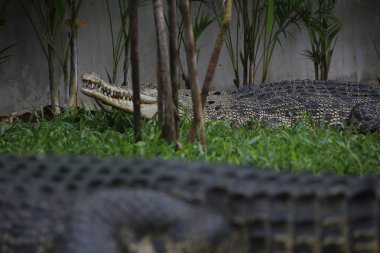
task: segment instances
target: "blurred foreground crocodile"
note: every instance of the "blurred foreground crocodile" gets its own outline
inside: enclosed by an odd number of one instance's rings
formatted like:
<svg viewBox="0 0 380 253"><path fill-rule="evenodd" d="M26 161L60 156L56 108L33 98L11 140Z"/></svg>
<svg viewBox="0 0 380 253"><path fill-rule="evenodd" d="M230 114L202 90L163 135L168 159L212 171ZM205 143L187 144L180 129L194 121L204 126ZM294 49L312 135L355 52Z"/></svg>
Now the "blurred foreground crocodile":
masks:
<svg viewBox="0 0 380 253"><path fill-rule="evenodd" d="M234 124L249 124L256 121L272 126L284 125L291 126L301 118L307 115L317 124L324 120L331 126L341 126L347 124L355 125L361 132L371 132L380 129L380 86L354 82L299 80L297 81L287 81L256 85L236 91L211 91L206 104L204 115L206 120L212 120L225 119L230 121ZM116 85L111 85L102 80L96 73L89 72L82 75L83 86L80 90L86 95L92 97L104 103L131 113L133 112L132 97L132 91ZM143 117L150 118L157 112L156 96L152 89L145 88L146 94L141 97L141 108ZM191 110L192 106L190 92L189 90L179 90L179 101L182 109Z"/></svg>
<svg viewBox="0 0 380 253"><path fill-rule="evenodd" d="M358 252L373 253L380 252L380 186L376 177L361 178L352 176L341 177L322 175L279 173L218 164L191 163L175 160L147 160L136 158L126 160L119 158L96 158L75 156L19 157L4 154L0 159L0 253L9 253L186 253L249 253L280 252L349 253Z"/></svg>

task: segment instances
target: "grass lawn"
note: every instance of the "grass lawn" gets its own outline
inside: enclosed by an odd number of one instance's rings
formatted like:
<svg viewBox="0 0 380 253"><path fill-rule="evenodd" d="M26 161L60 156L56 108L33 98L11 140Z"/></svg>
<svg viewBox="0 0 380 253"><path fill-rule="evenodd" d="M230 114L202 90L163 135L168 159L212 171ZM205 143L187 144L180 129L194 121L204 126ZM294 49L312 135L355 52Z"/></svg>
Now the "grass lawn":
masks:
<svg viewBox="0 0 380 253"><path fill-rule="evenodd" d="M180 142L184 145L182 150L175 145L160 140L159 128L154 121L143 121L143 135L144 141L135 143L132 128L132 116L117 110L94 112L81 110L79 113L67 112L51 120L39 119L38 123L32 122L26 123L19 121L10 124L0 123L0 153L34 154L43 153L56 153L63 154L72 153L101 156L109 156L120 155L125 157L134 156L171 158L175 157L190 160L201 160L211 162L227 162L233 164L253 165L259 168L269 168L277 170L290 170L296 172L302 172L367 175L380 173L380 133L362 135L350 129L342 130L333 129L322 126L308 128L300 124L291 128L282 128L272 129L263 127L251 130L244 127L232 127L226 122L208 122L207 127L207 146L204 150L197 144L187 143L186 136L190 127L190 121L182 121Z"/></svg>

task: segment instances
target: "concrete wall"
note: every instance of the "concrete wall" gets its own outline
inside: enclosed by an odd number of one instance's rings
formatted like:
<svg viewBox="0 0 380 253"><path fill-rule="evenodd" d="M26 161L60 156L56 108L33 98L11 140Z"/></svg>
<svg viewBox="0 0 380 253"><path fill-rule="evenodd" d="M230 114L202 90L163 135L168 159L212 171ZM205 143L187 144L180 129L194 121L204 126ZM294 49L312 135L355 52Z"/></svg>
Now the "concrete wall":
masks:
<svg viewBox="0 0 380 253"><path fill-rule="evenodd" d="M22 10L16 8L7 25L1 33L0 48L11 43L17 43L16 47L11 50L16 56L6 63L0 65L0 115L23 110L33 107L38 109L42 105L49 104L49 89L47 64L41 48L32 28ZM332 61L330 73L330 78L335 79L374 82L380 75L380 61L377 57L371 39L371 33L380 46L380 15L366 9L358 7L351 2L341 0L337 7L337 14L344 24L342 31L339 35ZM87 71L94 71L99 73L105 78L105 67L110 71L112 59L111 44L107 15L105 8L105 1L95 0L85 0L79 17L88 23L87 27L80 30L78 39L79 73ZM298 79L313 78L314 74L312 62L300 54L310 45L305 31L299 32L295 27L291 29L294 37L289 37L282 42L282 47L277 47L273 57L267 81L289 79ZM141 82L156 82L155 56L156 52L152 6L140 8L140 38ZM214 82L214 87L223 88L233 88L233 75L230 62L226 50L223 50ZM203 79L217 31L217 26L208 29L197 45L202 47L199 62L201 81ZM115 14L114 22L118 21L117 9L113 8ZM80 96L86 103L92 100ZM121 71L119 71L119 80L122 80Z"/></svg>

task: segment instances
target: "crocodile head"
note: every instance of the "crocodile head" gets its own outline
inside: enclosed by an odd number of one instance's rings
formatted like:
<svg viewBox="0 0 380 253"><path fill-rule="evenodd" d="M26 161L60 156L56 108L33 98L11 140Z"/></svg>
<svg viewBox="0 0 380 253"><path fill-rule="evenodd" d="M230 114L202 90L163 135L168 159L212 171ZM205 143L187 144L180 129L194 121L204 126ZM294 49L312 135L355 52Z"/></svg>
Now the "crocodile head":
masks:
<svg viewBox="0 0 380 253"><path fill-rule="evenodd" d="M133 113L133 101L132 103L133 94L132 90L127 88L122 87L118 85L113 85L109 84L101 79L97 73L91 72L86 72L81 77L83 84L81 88L81 92L87 96L91 97L100 101L103 103L130 113ZM147 118L152 118L157 111L157 101L156 97L155 92L152 88L148 87L144 89L143 88L143 92L140 96L141 113L142 117Z"/></svg>
<svg viewBox="0 0 380 253"><path fill-rule="evenodd" d="M82 76L83 85L81 89L82 93L88 96L100 101L105 104L118 108L128 113L133 113L133 105L132 100L133 94L131 89L128 89L119 85L110 84L101 79L98 74L91 72L85 72ZM204 110L204 117L206 121L210 120L229 119L236 122L243 123L249 118L244 115L244 110L236 107L234 111L230 109L235 104L236 98L227 92L212 91L209 95ZM156 86L144 84L141 89L141 98L140 102L142 117L147 118L152 118L157 111L157 93ZM193 108L191 90L181 89L178 91L179 103L180 106L179 111L179 115L189 115L185 112L191 112ZM243 113L236 113L241 111Z"/></svg>

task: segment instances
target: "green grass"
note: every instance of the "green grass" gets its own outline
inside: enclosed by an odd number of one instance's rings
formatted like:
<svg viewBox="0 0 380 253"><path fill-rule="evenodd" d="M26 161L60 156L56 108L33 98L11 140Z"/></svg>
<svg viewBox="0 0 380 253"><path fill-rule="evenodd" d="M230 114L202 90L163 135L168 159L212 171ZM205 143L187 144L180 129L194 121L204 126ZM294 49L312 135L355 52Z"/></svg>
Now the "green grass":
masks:
<svg viewBox="0 0 380 253"><path fill-rule="evenodd" d="M182 122L180 142L184 144L184 148L180 149L160 139L159 127L153 121L144 121L143 128L144 141L135 143L130 115L117 111L105 111L94 113L82 111L78 113L67 112L50 121L41 118L37 124L18 122L11 124L0 123L0 153L34 154L43 153L57 153L61 154L74 153L101 156L107 156L120 155L125 157L134 156L172 158L172 157L213 162L227 162L233 164L254 165L260 168L269 168L277 170L290 170L296 172L310 172L314 173L325 172L337 174L357 174L361 175L378 174L380 170L380 133L363 135L349 129L344 131L320 126L313 128L308 128L298 125L292 128L280 128L276 129L262 128L251 130L244 127L235 128L224 122L211 122L207 124L207 147L203 150L197 143L191 144L185 140L190 127L190 121Z"/></svg>

